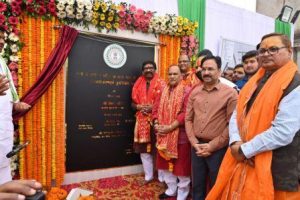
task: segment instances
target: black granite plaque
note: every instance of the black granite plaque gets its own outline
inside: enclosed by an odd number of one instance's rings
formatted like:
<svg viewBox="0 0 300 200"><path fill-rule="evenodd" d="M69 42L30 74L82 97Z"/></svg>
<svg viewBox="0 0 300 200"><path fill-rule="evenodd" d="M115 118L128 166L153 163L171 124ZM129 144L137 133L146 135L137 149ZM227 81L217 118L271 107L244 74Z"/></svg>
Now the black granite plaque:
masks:
<svg viewBox="0 0 300 200"><path fill-rule="evenodd" d="M131 102L131 92L134 82L141 73L141 65L144 60L154 60L154 46L119 40L79 35L68 58L66 102L67 142L66 168L68 172L124 166L140 163L139 156L132 151L134 122L135 123L134 113L130 106ZM105 64L103 57L104 48L113 43L121 45L125 50L127 54L127 61L123 67L116 69L112 68Z"/></svg>

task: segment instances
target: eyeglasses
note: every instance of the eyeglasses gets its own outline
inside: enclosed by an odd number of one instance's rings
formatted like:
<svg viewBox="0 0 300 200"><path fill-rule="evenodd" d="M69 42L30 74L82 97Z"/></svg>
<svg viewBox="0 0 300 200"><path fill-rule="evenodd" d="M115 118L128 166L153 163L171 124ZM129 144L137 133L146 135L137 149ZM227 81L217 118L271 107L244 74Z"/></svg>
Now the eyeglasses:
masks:
<svg viewBox="0 0 300 200"><path fill-rule="evenodd" d="M263 56L267 51L268 53L268 54L272 55L277 54L280 49L286 48L288 48L284 46L282 47L278 47L274 46L267 49L263 48L258 49L258 54L259 56Z"/></svg>
<svg viewBox="0 0 300 200"><path fill-rule="evenodd" d="M182 63L187 63L191 61L187 60L180 60L177 62Z"/></svg>

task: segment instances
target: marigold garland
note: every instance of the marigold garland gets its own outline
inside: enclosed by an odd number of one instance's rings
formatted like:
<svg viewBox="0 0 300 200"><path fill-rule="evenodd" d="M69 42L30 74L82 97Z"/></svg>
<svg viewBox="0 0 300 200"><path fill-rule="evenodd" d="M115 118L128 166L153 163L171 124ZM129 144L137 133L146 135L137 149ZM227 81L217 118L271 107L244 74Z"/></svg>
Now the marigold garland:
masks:
<svg viewBox="0 0 300 200"><path fill-rule="evenodd" d="M161 44L160 46L159 63L159 73L162 78L166 80L167 78L167 73L168 67L172 64L177 64L180 51L180 37L173 37L166 35L160 35L159 40Z"/></svg>
<svg viewBox="0 0 300 200"><path fill-rule="evenodd" d="M47 194L46 196L46 200L62 200L66 199L67 195L67 191L66 191L63 189L57 187L53 187Z"/></svg>
<svg viewBox="0 0 300 200"><path fill-rule="evenodd" d="M64 78L62 71L57 77L53 84L32 109L22 119L20 125L20 137L22 141L30 139L31 143L21 155L20 162L20 174L21 178L33 178L43 183L43 185L50 186L54 184L59 185L62 183L65 170L64 165L65 146L64 141L65 136L64 123L64 111L63 107L64 99ZM28 90L38 77L45 63L56 43L59 35L57 31L52 28L59 23L54 19L49 21L45 21L24 16L20 28L24 35L24 40L26 44L22 50L21 55L23 59L21 62L22 68L22 74L23 80L20 84L23 91Z"/></svg>
<svg viewBox="0 0 300 200"><path fill-rule="evenodd" d="M65 132L64 104L65 100L64 81L64 71L62 70L48 90L41 98L37 104L30 110L26 116L19 121L20 129L20 142L22 143L27 140L31 140L31 144L20 155L20 166L19 170L21 178L34 178L41 182L46 186L62 184L65 171ZM55 16L55 10L53 10L54 1L45 0L47 8L44 13L43 9L35 10L31 10L27 5L27 13L20 16L22 10L18 13L14 13L14 16L22 18L22 24L19 24L19 18L17 28L7 30L8 34L12 32L16 33L19 29L22 34L22 41L25 45L21 52L18 52L19 66L18 76L19 80L19 92L20 96L33 85L42 70L47 59L58 40L59 32L53 29L53 26L58 24L58 20L51 16ZM160 68L159 74L165 79L167 78L167 70L169 65L176 63L179 55L179 49L180 41L179 37L173 37L166 35L161 35L160 38L161 43L166 44L160 46L159 64ZM191 23L190 30L182 32L178 35L191 35L197 27L197 24L184 19L187 23ZM161 27L156 27L154 21L152 20L153 29L154 33L171 34L176 33L177 29L167 33L159 32ZM21 4L27 1L13 0L10 2L19 2ZM41 18L35 19L27 15L39 16ZM47 17L51 21L43 21L42 17ZM20 48L22 44L17 40L18 47ZM140 9L136 9L136 13L142 13ZM168 25L168 20L161 19ZM131 9L135 6L131 5L127 9ZM32 1L31 6L38 1ZM106 5L107 3L103 1L98 1L101 2ZM146 13L144 10L140 17ZM113 25L112 28L120 28ZM69 20L68 24L74 23ZM118 8L108 8L116 10ZM107 30L111 28L105 26ZM13 42L14 37L10 38ZM49 4L53 4L49 8ZM22 9L25 7L20 5ZM155 21L160 22L160 19ZM175 22L172 17L175 26Z"/></svg>

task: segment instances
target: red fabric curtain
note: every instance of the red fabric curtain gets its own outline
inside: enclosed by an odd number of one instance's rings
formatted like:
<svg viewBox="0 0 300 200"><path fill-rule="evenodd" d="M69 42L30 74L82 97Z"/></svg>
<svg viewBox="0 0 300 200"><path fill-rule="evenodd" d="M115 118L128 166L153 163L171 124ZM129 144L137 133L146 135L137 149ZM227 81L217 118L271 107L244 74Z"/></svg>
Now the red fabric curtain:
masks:
<svg viewBox="0 0 300 200"><path fill-rule="evenodd" d="M63 26L61 31L61 35L60 39L51 53L41 73L34 84L25 94L21 99L21 101L25 102L32 106L36 103L41 96L45 93L62 68L78 34L77 30L68 26ZM28 112L28 110L25 112L14 112L13 115L14 121L18 120L21 117Z"/></svg>

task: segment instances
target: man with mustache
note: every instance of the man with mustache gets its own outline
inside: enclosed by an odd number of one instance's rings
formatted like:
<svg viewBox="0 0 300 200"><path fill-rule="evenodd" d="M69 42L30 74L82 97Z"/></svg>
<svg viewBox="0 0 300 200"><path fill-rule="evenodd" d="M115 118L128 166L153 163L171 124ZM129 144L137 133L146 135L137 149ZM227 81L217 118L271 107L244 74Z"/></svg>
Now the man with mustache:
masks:
<svg viewBox="0 0 300 200"><path fill-rule="evenodd" d="M202 68L201 63L202 59L206 57L207 56L211 56L213 55L211 51L207 49L204 49L198 53L198 57L196 61L197 68L196 69L195 73L198 79L199 79L199 83L198 81L195 81L197 85L197 83L203 84L202 83L202 78L201 74ZM220 76L219 78L220 82L233 88L237 89L237 85L236 85L232 82Z"/></svg>
<svg viewBox="0 0 300 200"><path fill-rule="evenodd" d="M163 80L159 78L158 74L155 72L156 68L156 63L152 61L145 61L142 65L142 75L138 78L133 87L132 92L132 106L136 111L136 121L134 133L134 151L140 154L141 159L143 167L145 174L145 181L141 184L146 184L152 180L153 180L153 157L152 155L154 146L154 142L155 138L151 137L151 132L152 110L153 104L156 97L160 95L165 84Z"/></svg>
<svg viewBox="0 0 300 200"><path fill-rule="evenodd" d="M260 68L254 76L249 80L241 91L239 97L236 110L233 114L229 124L230 138L230 150L227 151L221 166L222 173L219 174L216 184L209 194L207 200L230 199L254 200L258 199L271 200L293 200L300 199L300 107L300 77L297 65L292 60L292 51L291 42L287 35L276 33L272 33L262 37L258 53L258 57L260 64Z"/></svg>
<svg viewBox="0 0 300 200"><path fill-rule="evenodd" d="M10 71L4 59L0 55L0 74L1 78L5 83L5 87L8 89L4 91L4 95L0 96L0 184L10 181L12 179L11 174L10 163L10 159L6 158L6 154L12 150L13 144L13 136L14 128L12 120L12 113L13 109L17 111L24 111L30 108L31 106L24 102L20 102L12 78ZM0 30L0 52L3 50L5 42L4 30Z"/></svg>
<svg viewBox="0 0 300 200"><path fill-rule="evenodd" d="M185 122L187 135L192 146L192 196L194 200L204 200L206 196L207 176L208 175L210 182L210 186L213 186L215 182L221 162L228 146L228 123L232 113L236 105L237 97L237 91L234 89L220 82L219 79L221 72L221 57L207 56L201 61L202 71L201 76L202 74L203 85L198 85L194 87L189 97L186 111Z"/></svg>
<svg viewBox="0 0 300 200"><path fill-rule="evenodd" d="M168 84L163 91L160 98L158 98L154 105L153 112L153 119L157 140L156 144L157 150L157 156L156 163L157 169L161 170L163 176L163 180L167 185L167 190L163 193L159 195L159 199L166 199L172 197L177 196L177 200L185 200L189 194L190 182L191 164L190 145L186 133L184 124L185 108L190 88L182 82L182 75L179 66L175 65L171 65L168 70Z"/></svg>

